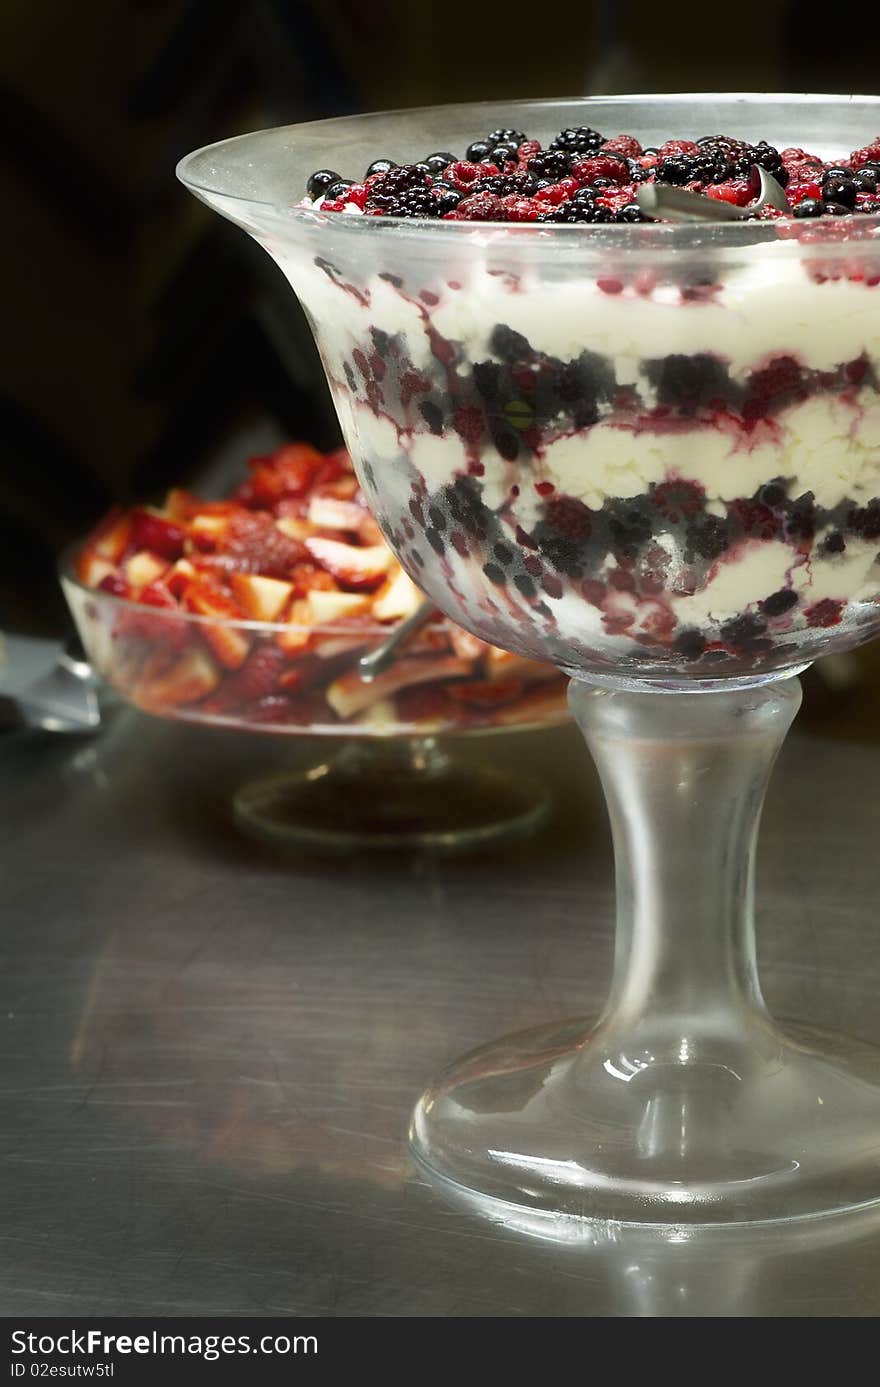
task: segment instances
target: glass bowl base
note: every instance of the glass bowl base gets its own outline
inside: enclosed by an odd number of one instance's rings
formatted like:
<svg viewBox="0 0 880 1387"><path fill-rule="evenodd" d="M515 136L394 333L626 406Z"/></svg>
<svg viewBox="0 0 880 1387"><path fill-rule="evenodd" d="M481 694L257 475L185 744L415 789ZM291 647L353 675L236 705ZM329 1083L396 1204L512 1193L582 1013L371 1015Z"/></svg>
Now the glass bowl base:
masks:
<svg viewBox="0 0 880 1387"><path fill-rule="evenodd" d="M506 775L488 767L459 763L429 738L408 738L385 742L378 739L351 744L338 753L304 771L275 774L246 784L234 795L234 812L237 825L259 838L294 847L324 851L359 849L388 851L425 850L441 853L465 852L535 832L546 819L550 805L549 791L536 781Z"/></svg>
<svg viewBox="0 0 880 1387"><path fill-rule="evenodd" d="M572 1241L597 1221L653 1226L740 1225L832 1215L880 1202L880 1050L849 1038L800 1026L777 1030L769 1018L756 1018L740 1034L724 1027L697 1040L629 1033L623 1046L612 1021L591 1027L582 1019L518 1033L472 1052L443 1073L416 1105L410 1129L411 1151L424 1171L474 1208L521 1231Z"/></svg>

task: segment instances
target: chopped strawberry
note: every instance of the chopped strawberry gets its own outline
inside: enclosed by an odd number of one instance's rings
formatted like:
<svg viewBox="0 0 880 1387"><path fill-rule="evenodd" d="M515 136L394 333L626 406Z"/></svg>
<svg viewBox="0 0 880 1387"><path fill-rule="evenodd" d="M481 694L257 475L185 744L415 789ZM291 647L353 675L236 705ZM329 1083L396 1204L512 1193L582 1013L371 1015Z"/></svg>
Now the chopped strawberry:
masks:
<svg viewBox="0 0 880 1387"><path fill-rule="evenodd" d="M448 692L450 697L474 707L482 709L489 709L512 702L523 692L523 683L515 679L504 680L463 682L450 685Z"/></svg>
<svg viewBox="0 0 880 1387"><path fill-rule="evenodd" d="M309 488L324 462L322 455L311 445L298 443L285 446L268 456L252 458L249 463L251 473L249 494L255 504L270 507L287 495L301 495Z"/></svg>
<svg viewBox="0 0 880 1387"><path fill-rule="evenodd" d="M114 506L95 531L91 541L92 546L98 556L113 563L119 563L129 546L132 527L131 514L122 512L121 508Z"/></svg>
<svg viewBox="0 0 880 1387"><path fill-rule="evenodd" d="M178 706L191 705L206 697L216 689L220 678L219 670L209 654L198 646L192 646L169 665L146 665L133 692L135 702L152 712L166 712Z"/></svg>
<svg viewBox="0 0 880 1387"><path fill-rule="evenodd" d="M342 586L359 589L376 587L394 565L393 554L384 546L359 547L315 536L305 541L305 546L313 558L327 570Z"/></svg>
<svg viewBox="0 0 880 1387"><path fill-rule="evenodd" d="M128 582L117 572L113 571L104 576L98 584L98 589L117 597L128 599L132 598L132 590Z"/></svg>
<svg viewBox="0 0 880 1387"><path fill-rule="evenodd" d="M200 623L199 628L201 634L223 666L230 669L237 669L244 663L251 643L244 632L233 624L244 619L244 613L223 590L197 579L190 581L183 594L183 601L187 609L200 616L219 618L219 622Z"/></svg>
<svg viewBox="0 0 880 1387"><path fill-rule="evenodd" d="M242 510L231 518L225 550L242 571L288 580L292 568L305 556L302 544L279 528L272 516L260 511L251 512Z"/></svg>
<svg viewBox="0 0 880 1387"><path fill-rule="evenodd" d="M131 545L140 550L148 550L172 562L182 556L186 534L182 526L161 514L144 508L137 508L132 512Z"/></svg>
<svg viewBox="0 0 880 1387"><path fill-rule="evenodd" d="M330 591L338 591L338 585L330 573L317 565L309 562L296 564L291 574L291 580L293 587L293 595L295 599L304 598L310 592L315 590Z"/></svg>

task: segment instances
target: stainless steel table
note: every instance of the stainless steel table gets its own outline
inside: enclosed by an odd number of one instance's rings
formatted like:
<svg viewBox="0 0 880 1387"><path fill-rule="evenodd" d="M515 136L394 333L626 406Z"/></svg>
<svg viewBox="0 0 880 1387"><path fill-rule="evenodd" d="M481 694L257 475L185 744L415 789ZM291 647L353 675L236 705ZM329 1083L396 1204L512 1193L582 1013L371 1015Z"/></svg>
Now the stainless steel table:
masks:
<svg viewBox="0 0 880 1387"><path fill-rule="evenodd" d="M4 815L2 843L2 1186L6 1197L0 1291L3 1314L473 1316L873 1316L880 1308L880 1221L876 1216L667 1243L615 1228L562 1246L539 1241L446 1204L411 1170L402 1140L409 1108L427 1078L449 1058L506 1030L597 1008L610 973L612 896L610 842L594 772L572 729L504 739L504 759L552 781L558 798L555 822L534 841L460 860L285 857L242 839L228 821L228 795L246 776L314 753L314 745L188 729L119 710L94 741L17 733L0 742ZM880 1041L880 862L876 847L880 743L829 739L801 728L782 753L765 816L760 873L760 946L765 992L779 1014L805 1016ZM503 743L471 741L462 754L491 758Z"/></svg>

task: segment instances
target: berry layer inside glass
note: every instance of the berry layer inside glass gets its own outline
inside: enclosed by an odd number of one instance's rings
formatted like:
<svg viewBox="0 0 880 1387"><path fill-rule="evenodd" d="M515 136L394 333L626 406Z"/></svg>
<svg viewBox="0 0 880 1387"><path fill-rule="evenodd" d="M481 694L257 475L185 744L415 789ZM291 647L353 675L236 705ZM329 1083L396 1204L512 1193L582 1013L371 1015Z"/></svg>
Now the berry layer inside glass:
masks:
<svg viewBox="0 0 880 1387"><path fill-rule="evenodd" d="M413 578L472 632L524 655L549 658L573 672L670 683L761 678L866 638L880 627L880 399L880 240L872 190L880 110L865 98L864 124L832 147L834 115L779 102L632 100L580 104L581 120L548 127L549 108L514 106L489 137L515 130L517 161L542 159L526 142L567 155L638 160L647 177L691 159L676 181L696 187L701 138L712 137L715 161L700 190L748 196L746 162L767 164L808 215L712 227L642 225L630 217L564 215L579 196L573 190L537 218L477 221L465 198L439 216L423 216L413 185L393 189L379 215L362 215L395 171L373 171L363 203L313 187L314 200L289 211L208 198L257 234L288 275L313 323L346 437L386 535ZM437 111L436 140L417 148L401 117L370 156L411 167L455 150ZM589 199L593 208L633 192L593 171ZM346 165L328 127L326 166L341 177L362 179L365 165ZM727 141L729 179L717 177L723 139ZM594 149L565 151L586 130ZM470 140L486 143L485 127L471 127ZM725 125L702 126L709 111Z"/></svg>

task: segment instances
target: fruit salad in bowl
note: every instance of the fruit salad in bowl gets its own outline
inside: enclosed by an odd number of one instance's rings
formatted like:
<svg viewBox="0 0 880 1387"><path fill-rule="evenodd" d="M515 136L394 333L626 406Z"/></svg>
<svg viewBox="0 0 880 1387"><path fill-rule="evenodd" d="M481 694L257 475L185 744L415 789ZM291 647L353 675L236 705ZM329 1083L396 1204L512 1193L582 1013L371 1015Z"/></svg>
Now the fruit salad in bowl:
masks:
<svg viewBox="0 0 880 1387"><path fill-rule="evenodd" d="M345 752L342 764L361 783L381 758L422 781L429 762L437 782L443 754L424 743L442 733L549 725L568 720L564 678L550 665L531 661L488 644L436 612L398 651L386 669L372 677L358 661L381 646L426 600L396 560L367 505L346 450L323 454L309 444L293 443L249 461L246 475L230 497L209 500L175 487L159 507L116 508L102 520L64 569L61 581L91 662L113 688L141 710L160 716L261 732L386 740L404 737L406 749ZM322 786L328 816L335 810L326 784Z"/></svg>

